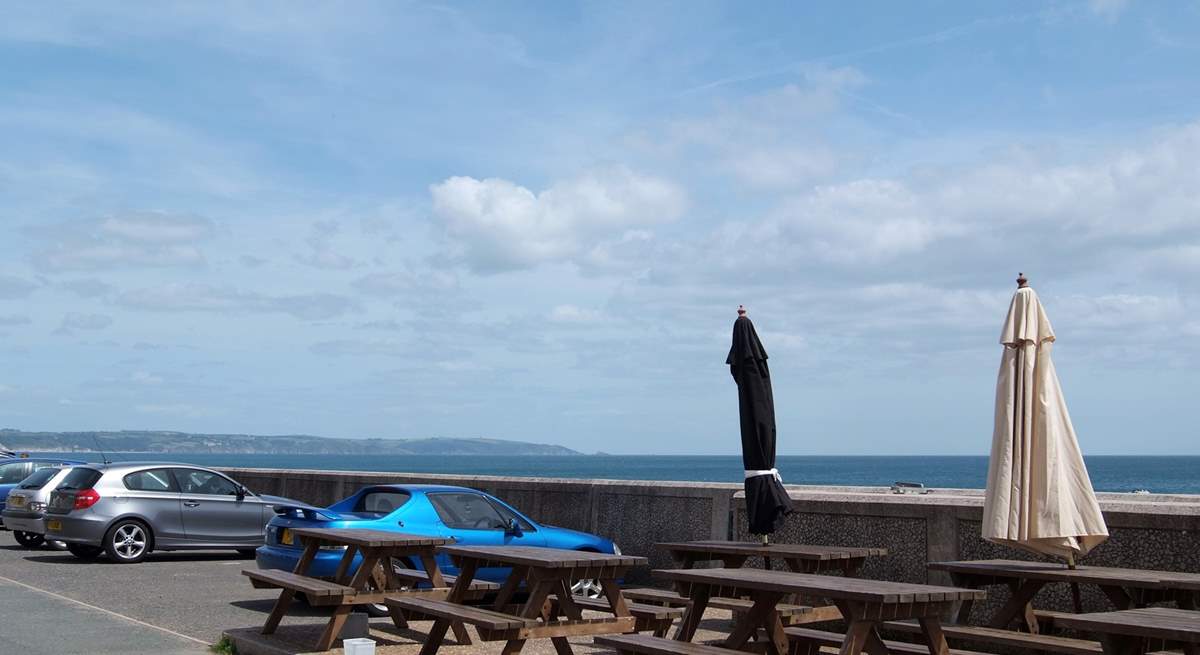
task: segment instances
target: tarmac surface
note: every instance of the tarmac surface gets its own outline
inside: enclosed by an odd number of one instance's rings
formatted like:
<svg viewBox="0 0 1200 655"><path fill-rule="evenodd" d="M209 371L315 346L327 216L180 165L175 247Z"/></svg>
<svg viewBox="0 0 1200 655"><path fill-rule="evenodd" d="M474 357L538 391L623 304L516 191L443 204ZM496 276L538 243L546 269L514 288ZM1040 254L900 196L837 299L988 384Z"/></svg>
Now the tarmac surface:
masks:
<svg viewBox="0 0 1200 655"><path fill-rule="evenodd" d="M254 562L231 551L152 553L143 563L130 565L110 563L105 557L89 563L63 551L46 548L30 550L17 545L10 532L0 531L0 646L0 655L65 655L119 652L135 654L208 653L208 645L218 642L225 630L261 627L279 591L253 589L240 570L254 567ZM396 631L387 618L371 619L372 632L390 635L391 646L377 652L417 655L428 622L412 621L409 630ZM283 622L280 635L305 635L324 623L329 612L297 603ZM487 642L459 647L449 640L439 652L449 655L499 655L503 643ZM715 639L730 628L727 614L708 613L696 641ZM550 640L533 640L522 652L529 655L554 654ZM577 655L606 651L591 645L591 638L572 639Z"/></svg>

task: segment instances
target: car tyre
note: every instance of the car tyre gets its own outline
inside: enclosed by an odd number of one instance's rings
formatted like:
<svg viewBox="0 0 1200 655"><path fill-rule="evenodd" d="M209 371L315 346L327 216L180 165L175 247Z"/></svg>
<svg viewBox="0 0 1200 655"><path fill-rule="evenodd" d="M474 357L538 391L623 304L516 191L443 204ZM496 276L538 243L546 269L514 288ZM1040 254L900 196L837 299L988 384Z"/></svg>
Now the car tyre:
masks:
<svg viewBox="0 0 1200 655"><path fill-rule="evenodd" d="M66 548L71 554L78 558L86 560L95 560L104 552L104 548L85 544L71 543L67 543Z"/></svg>
<svg viewBox="0 0 1200 655"><path fill-rule="evenodd" d="M13 531L14 537L19 544L26 548L41 548L45 543L44 535L40 534L22 531Z"/></svg>
<svg viewBox="0 0 1200 655"><path fill-rule="evenodd" d="M148 526L140 521L133 519L126 519L116 522L107 532L104 539L104 550L112 561L125 564L137 563L143 561L152 548L152 535Z"/></svg>

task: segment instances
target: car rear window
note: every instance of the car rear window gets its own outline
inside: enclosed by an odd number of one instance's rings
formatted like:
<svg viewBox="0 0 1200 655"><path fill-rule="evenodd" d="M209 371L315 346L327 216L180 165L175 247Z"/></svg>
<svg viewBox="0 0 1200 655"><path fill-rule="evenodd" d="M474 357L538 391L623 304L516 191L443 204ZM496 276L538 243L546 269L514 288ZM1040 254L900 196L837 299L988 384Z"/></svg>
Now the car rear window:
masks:
<svg viewBox="0 0 1200 655"><path fill-rule="evenodd" d="M77 467L70 471L56 489L62 491L89 489L102 477L102 473L95 469L84 467Z"/></svg>
<svg viewBox="0 0 1200 655"><path fill-rule="evenodd" d="M40 489L56 475L58 474L61 469L55 468L43 468L36 471L28 477L20 484L19 488L25 490L35 490Z"/></svg>
<svg viewBox="0 0 1200 655"><path fill-rule="evenodd" d="M387 515L405 504L412 497L407 492L391 490L381 490L366 492L357 502L354 509L355 514L377 517Z"/></svg>

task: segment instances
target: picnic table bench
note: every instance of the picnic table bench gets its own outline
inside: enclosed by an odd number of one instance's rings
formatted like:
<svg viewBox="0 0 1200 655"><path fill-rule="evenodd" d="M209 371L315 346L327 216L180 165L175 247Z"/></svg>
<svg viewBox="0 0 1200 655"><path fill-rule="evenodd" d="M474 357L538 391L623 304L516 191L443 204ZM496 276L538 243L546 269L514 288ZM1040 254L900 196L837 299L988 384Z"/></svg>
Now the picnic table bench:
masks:
<svg viewBox="0 0 1200 655"><path fill-rule="evenodd" d="M995 585L1006 585L1011 593L1010 599L985 622L988 627L1004 629L1016 620L1031 634L1041 634L1040 617L1051 617L1057 620L1062 615L1040 612L1032 607L1032 600L1042 588L1051 583L1088 584L1097 586L1117 610L1143 607L1151 603L1174 602L1184 609L1195 608L1197 592L1200 587L1200 574L1080 565L1073 570L1060 563L1007 560L978 560L974 561L937 562L928 564L931 570L948 572L956 586L979 588ZM956 624L968 625L973 603L964 602L957 612Z"/></svg>
<svg viewBox="0 0 1200 655"><path fill-rule="evenodd" d="M441 551L450 556L461 571L445 600L404 596L387 599L387 606L394 611L409 611L435 617L435 621L420 651L421 655L434 655L440 647L448 628L457 622L474 625L483 641L506 641L503 655L517 655L529 638L551 638L558 655L569 655L573 652L566 637L633 632L636 621L616 582L632 567L646 564L646 558L523 546L447 546ZM510 567L511 573L498 591L490 609L462 605L477 570L489 567ZM612 616L585 619L571 591L572 584L583 578L599 581ZM521 606L509 605L515 594L523 585L528 591L527 600Z"/></svg>
<svg viewBox="0 0 1200 655"><path fill-rule="evenodd" d="M887 549L778 543L745 542L717 540L657 543L656 547L667 550L680 569L691 569L703 564L717 563L726 568L741 568L751 557L761 557L768 568L772 559L783 561L791 571L805 573L839 572L847 576L857 576L868 557L887 555ZM837 620L842 616L835 606L814 607L805 603L777 603L775 610L785 625L794 625ZM636 588L623 591L627 598L643 602L675 607L685 607L690 601L683 593L651 588ZM716 589L708 602L708 607L730 610L737 616L752 609L753 602Z"/></svg>
<svg viewBox="0 0 1200 655"><path fill-rule="evenodd" d="M1152 648L1148 645L1159 640L1181 646L1185 655L1200 655L1200 612L1176 608L1152 607L1130 609L1107 612L1083 614L1060 618L1058 622L1067 627L1100 634L1106 655L1142 655Z"/></svg>
<svg viewBox="0 0 1200 655"><path fill-rule="evenodd" d="M304 593L313 605L334 606L334 611L316 645L317 650L328 650L341 631L350 612L356 605L381 603L398 594L411 593L397 577L390 563L392 558L416 557L426 568L429 582L436 588L446 588L434 559L435 548L450 541L444 538L370 530L305 528L292 530L292 534L306 546L293 571L247 569L242 572L257 587L274 587L282 590L262 629L262 634L272 634L290 607L295 594ZM345 550L331 581L307 575L320 546L344 546ZM405 624L404 616L392 611L392 617L399 627ZM356 557L361 554L361 560L356 570L350 571Z"/></svg>
<svg viewBox="0 0 1200 655"><path fill-rule="evenodd" d="M940 617L960 601L984 599L986 592L979 590L742 568L730 569L709 569L655 570L655 576L685 584L690 602L674 639L681 641L691 641L714 589L733 589L749 595L753 603L751 609L736 620L734 629L723 645L730 649L741 649L761 628L765 633L767 651L773 655L785 655L789 650L789 638L811 642L811 633L807 629L785 628L774 607L785 597L792 594L827 598L833 601L846 621L846 632L838 638L842 655L855 655L865 649L877 655L888 649L878 633L879 624L891 620L917 619L925 642L924 651L932 655L947 655L950 651L941 628Z"/></svg>

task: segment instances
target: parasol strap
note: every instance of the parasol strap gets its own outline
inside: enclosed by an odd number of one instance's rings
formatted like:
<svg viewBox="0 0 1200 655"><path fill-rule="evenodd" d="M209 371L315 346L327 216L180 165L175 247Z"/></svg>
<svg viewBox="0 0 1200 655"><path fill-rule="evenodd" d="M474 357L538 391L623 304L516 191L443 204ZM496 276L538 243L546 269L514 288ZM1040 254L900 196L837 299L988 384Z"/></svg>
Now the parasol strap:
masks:
<svg viewBox="0 0 1200 655"><path fill-rule="evenodd" d="M769 475L773 476L781 485L783 482L779 472L776 468L773 468L768 470L744 470L744 475L746 479L759 476Z"/></svg>

